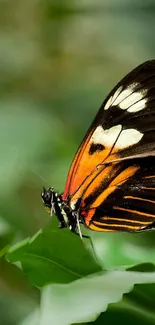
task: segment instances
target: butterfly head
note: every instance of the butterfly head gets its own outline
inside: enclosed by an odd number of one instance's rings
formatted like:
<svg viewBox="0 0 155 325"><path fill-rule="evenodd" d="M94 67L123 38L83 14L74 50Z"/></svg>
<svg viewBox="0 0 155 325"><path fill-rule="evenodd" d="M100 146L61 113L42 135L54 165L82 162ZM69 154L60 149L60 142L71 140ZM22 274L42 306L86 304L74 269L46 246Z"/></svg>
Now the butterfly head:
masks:
<svg viewBox="0 0 155 325"><path fill-rule="evenodd" d="M52 216L53 213L55 213L55 205L57 201L57 192L56 194L53 188L45 189L44 186L41 194L42 200L44 204L46 211Z"/></svg>
<svg viewBox="0 0 155 325"><path fill-rule="evenodd" d="M44 186L41 194L42 200L46 210L51 216L55 213L60 223L60 228L63 228L67 226L68 224L68 219L67 214L64 209L64 203L62 199L61 195L55 192L53 188L45 189Z"/></svg>

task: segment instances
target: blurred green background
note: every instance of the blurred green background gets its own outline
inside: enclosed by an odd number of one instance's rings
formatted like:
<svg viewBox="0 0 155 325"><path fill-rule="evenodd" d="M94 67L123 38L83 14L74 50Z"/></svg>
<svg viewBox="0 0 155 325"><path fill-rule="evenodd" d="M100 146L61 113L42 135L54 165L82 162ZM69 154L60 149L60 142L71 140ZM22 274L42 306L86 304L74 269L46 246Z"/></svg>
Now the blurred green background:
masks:
<svg viewBox="0 0 155 325"><path fill-rule="evenodd" d="M155 21L155 2L151 0L146 1L122 0L16 0L0 0L0 146L1 150L0 161L0 248L1 256L9 243L15 243L34 234L49 222L49 218L45 211L40 198L41 186L52 186L59 192L63 191L65 181L70 164L78 145L102 102L105 97L118 80L133 68L144 61L155 57L155 39L154 35ZM15 325L23 321L38 304L39 300L39 293L37 289L31 286L20 270L1 258L0 263L0 325ZM151 234L143 237L142 242L144 246L147 241L148 247L152 248L155 243L155 235ZM126 240L128 245L124 247L127 256L130 248L127 236ZM140 257L143 253L135 258L135 263L141 263ZM134 237L134 245L138 244L139 237ZM109 248L113 250L112 241Z"/></svg>

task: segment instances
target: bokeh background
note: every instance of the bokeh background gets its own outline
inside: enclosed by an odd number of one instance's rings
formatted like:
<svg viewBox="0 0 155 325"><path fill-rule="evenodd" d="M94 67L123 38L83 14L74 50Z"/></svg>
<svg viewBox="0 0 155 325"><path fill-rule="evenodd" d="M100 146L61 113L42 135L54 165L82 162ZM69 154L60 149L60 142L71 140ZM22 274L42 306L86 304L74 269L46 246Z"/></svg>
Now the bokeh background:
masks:
<svg viewBox="0 0 155 325"><path fill-rule="evenodd" d="M71 161L79 143L106 95L119 79L137 65L148 59L155 58L155 2L151 0L51 0L0 0L0 153L0 255L10 242L14 243L34 234L48 223L49 219L42 205L40 197L41 187L52 185L58 191L63 191L66 177ZM1 258L0 263L0 324L13 325L21 323L37 305L39 301L39 292L28 283L21 271Z"/></svg>

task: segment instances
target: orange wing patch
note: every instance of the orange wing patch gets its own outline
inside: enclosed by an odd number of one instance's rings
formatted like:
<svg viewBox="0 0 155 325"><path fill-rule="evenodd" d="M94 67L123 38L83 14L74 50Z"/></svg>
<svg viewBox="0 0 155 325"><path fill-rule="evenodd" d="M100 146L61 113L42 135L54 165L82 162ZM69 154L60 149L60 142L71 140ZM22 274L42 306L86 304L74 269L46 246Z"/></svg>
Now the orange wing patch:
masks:
<svg viewBox="0 0 155 325"><path fill-rule="evenodd" d="M83 193L83 190L88 184L87 176L88 178L90 175L90 184L93 178L92 173L97 174L94 169L98 169L100 165L102 165L116 159L119 160L120 156L119 153L126 148L134 145L142 139L143 135L142 133L134 129L123 130L122 126L119 124L106 130L100 125L96 127L93 131L84 141L76 155L70 170L67 181L64 193L62 197L64 201L71 197L71 201L75 201L78 197L79 199ZM76 194L76 197L72 197ZM77 191L79 194L77 195Z"/></svg>
<svg viewBox="0 0 155 325"><path fill-rule="evenodd" d="M83 190L92 179L95 175L99 173L99 170L103 168L104 167L100 165L105 161L107 162L113 159L118 159L118 155L113 155L111 159L107 156L111 153L111 148L104 148L102 151L96 152L91 156L89 152L91 146L89 142L88 143L84 148L83 147L81 152L85 151L84 152L81 158L81 153L75 157L75 162L73 162L73 166L71 168L67 182L65 190L63 196L63 200L66 200L69 189L69 195L74 197L74 193L78 191L79 187L81 186L80 191L78 196L81 196ZM89 180L87 180L88 175L89 176ZM70 182L71 178L72 180L70 184ZM86 184L83 184L83 180L84 182ZM93 171L93 176L92 174Z"/></svg>
<svg viewBox="0 0 155 325"><path fill-rule="evenodd" d="M111 193L115 191L117 187L121 185L125 182L131 177L133 176L138 169L140 167L136 166L133 166L129 167L119 174L110 184L97 198L93 203L93 206L90 206L87 215L85 215L85 223L90 229L91 227L91 222L94 214L96 210L96 207L100 206ZM114 171L116 171L116 168L114 168ZM96 225L97 227L97 224Z"/></svg>
<svg viewBox="0 0 155 325"><path fill-rule="evenodd" d="M66 185L64 193L62 198L65 200L67 199L67 195L72 196L77 192L80 186L82 187L83 183L87 178L90 174L90 182L91 180L91 172L95 172L96 167L98 169L100 164L103 164L104 161L109 162L113 159L117 159L119 158L116 154L119 150L119 148L114 148L114 145L118 138L121 132L121 126L119 125L110 130L106 133L100 125L94 130L90 133L88 137L86 137L80 147L74 159L68 176ZM82 194L82 188L79 194L78 197ZM113 155L111 154L113 150ZM85 185L87 185L87 180Z"/></svg>
<svg viewBox="0 0 155 325"><path fill-rule="evenodd" d="M83 157L85 157L84 162L86 159L86 154L88 150L87 148L89 147L88 144L91 136L93 132L93 129L87 137L87 134L86 136L79 148L75 156L69 171L68 175L64 192L62 198L64 201L67 200L68 196L69 195L73 193L75 191L76 187L75 183L73 181L78 169L78 174L79 172L79 166L81 162L82 159L83 161ZM80 183L80 179L79 182L77 185L81 184ZM82 176L83 178L83 174L82 172Z"/></svg>

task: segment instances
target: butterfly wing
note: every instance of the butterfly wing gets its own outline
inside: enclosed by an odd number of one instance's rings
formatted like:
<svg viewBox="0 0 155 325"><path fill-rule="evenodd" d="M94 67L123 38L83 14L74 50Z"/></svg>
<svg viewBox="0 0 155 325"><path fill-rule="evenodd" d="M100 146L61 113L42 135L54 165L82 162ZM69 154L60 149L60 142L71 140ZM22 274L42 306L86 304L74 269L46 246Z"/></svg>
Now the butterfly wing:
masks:
<svg viewBox="0 0 155 325"><path fill-rule="evenodd" d="M99 231L136 231L155 228L155 157L146 157L148 158L136 159L129 161L127 160L121 163L117 167L112 164L111 169L111 174L110 179L106 178L100 180L97 191L95 190L90 194L86 191L83 198L83 202L85 203L85 208L82 212L84 223L88 228Z"/></svg>
<svg viewBox="0 0 155 325"><path fill-rule="evenodd" d="M133 181L137 175L142 175L143 167L141 159L148 162L149 158L149 166L153 167L155 152L155 60L145 62L139 66L122 79L112 91L104 102L94 120L77 152L70 169L67 180L63 196L63 200L70 205L72 209L76 209L79 202L84 209L83 214L86 225L90 227L90 222L94 215L95 211L100 215L104 215L104 205L107 199L114 196L114 187L116 195L116 184L119 184L118 188L126 186L128 193L131 186L130 180ZM137 191L140 192L140 182L137 186ZM95 192L96 201L91 200ZM137 158L137 164L134 163Z"/></svg>

